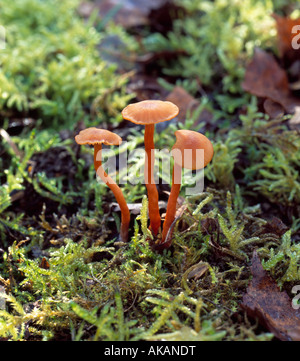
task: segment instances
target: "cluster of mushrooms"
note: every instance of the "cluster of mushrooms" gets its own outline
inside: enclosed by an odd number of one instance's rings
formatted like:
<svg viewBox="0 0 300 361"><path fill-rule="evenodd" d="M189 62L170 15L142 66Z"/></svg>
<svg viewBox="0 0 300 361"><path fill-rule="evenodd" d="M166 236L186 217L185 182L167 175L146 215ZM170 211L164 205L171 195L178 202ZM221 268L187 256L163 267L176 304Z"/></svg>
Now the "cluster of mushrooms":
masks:
<svg viewBox="0 0 300 361"><path fill-rule="evenodd" d="M211 160L213 156L213 147L209 139L199 132L188 130L177 130L175 133L176 141L172 149L172 154L174 161L174 165L172 175L172 184L165 217L161 232L161 217L158 204L159 198L157 189L154 179L154 138L155 124L173 119L178 115L179 111L178 107L170 101L150 100L146 100L129 105L123 109L122 114L123 118L137 124L145 126L144 138L145 152L145 167L144 174L148 197L149 216L150 222L149 228L153 235L154 241L152 245L154 249L161 250L169 248L171 244L171 232L176 213L176 207L181 185L181 176L182 168L194 170L204 168ZM127 242L130 222L130 212L122 191L114 181L103 169L101 158L102 144L116 146L122 144L122 138L116 134L107 130L91 127L81 131L75 138L76 142L81 145L87 144L94 146L94 166L97 174L111 190L114 194L121 211L120 242ZM199 149L204 151L204 159L196 156ZM184 156L184 151L188 149L191 152L188 158Z"/></svg>

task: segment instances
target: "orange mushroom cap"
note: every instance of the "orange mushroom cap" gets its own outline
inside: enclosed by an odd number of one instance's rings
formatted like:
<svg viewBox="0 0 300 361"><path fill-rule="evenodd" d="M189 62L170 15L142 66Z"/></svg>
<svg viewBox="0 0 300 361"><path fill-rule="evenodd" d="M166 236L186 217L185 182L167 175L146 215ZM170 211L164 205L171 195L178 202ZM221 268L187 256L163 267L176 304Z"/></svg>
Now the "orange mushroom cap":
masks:
<svg viewBox="0 0 300 361"><path fill-rule="evenodd" d="M75 136L75 140L78 144L83 145L87 144L92 145L98 144L113 145L120 145L122 142L122 138L118 135L114 133L104 129L94 128L96 127L91 127L83 130L79 132L79 134Z"/></svg>
<svg viewBox="0 0 300 361"><path fill-rule="evenodd" d="M175 133L176 138L176 142L172 148L172 153L175 162L183 168L190 169L194 170L203 168L210 162L212 158L214 153L212 144L208 138L202 134L198 132L189 130L177 130ZM204 150L204 160L200 154L200 153L196 150ZM185 157L185 150L190 150L186 153Z"/></svg>
<svg viewBox="0 0 300 361"><path fill-rule="evenodd" d="M132 122L136 124L140 124L145 125L154 124L170 120L177 116L179 112L179 108L173 103L168 101L152 100L145 100L129 105L123 109L122 114L123 118Z"/></svg>

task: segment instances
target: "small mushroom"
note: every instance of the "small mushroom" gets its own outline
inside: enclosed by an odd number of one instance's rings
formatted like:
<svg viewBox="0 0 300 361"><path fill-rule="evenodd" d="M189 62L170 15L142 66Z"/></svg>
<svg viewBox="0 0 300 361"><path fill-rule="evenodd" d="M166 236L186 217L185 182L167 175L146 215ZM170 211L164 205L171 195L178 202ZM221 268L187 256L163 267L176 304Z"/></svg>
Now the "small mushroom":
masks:
<svg viewBox="0 0 300 361"><path fill-rule="evenodd" d="M145 169L144 173L145 177L145 184L147 189L149 206L150 229L155 236L156 236L161 226L161 220L158 203L158 192L154 181L154 177L153 173L154 169L154 157L152 153L154 152L154 142L153 138L155 129L155 124L158 123L170 120L177 116L179 112L178 106L168 101L152 100L146 100L129 105L123 109L122 114L123 118L136 124L145 125L144 141L145 145L146 159Z"/></svg>
<svg viewBox="0 0 300 361"><path fill-rule="evenodd" d="M168 248L171 243L171 235L169 234L170 228L175 219L177 201L181 186L181 182L182 168L194 170L204 168L211 160L213 156L213 148L212 144L208 138L202 134L194 131L186 130L179 130L175 132L176 141L172 149L172 155L174 159L174 165L172 175L172 183L171 190L167 206L166 216L163 224L162 239L159 243L159 246L163 248ZM204 150L204 158L197 156L197 150ZM189 150L188 157L184 156L185 150Z"/></svg>
<svg viewBox="0 0 300 361"><path fill-rule="evenodd" d="M97 174L111 190L114 194L117 201L120 207L121 213L120 241L125 242L128 240L128 234L130 219L130 213L126 201L120 188L114 181L104 170L102 166L101 154L102 152L102 144L109 145L120 145L122 142L122 138L116 134L104 129L99 129L94 127L90 127L81 131L78 135L75 136L75 140L78 144L83 145L88 144L94 146L94 166Z"/></svg>

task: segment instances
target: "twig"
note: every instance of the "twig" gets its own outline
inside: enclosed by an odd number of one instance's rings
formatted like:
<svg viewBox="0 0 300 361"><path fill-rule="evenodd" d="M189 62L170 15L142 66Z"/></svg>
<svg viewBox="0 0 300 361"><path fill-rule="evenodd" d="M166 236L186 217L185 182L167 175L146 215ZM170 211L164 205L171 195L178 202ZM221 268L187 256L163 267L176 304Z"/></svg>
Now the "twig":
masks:
<svg viewBox="0 0 300 361"><path fill-rule="evenodd" d="M23 159L24 154L20 151L16 145L11 139L10 135L2 128L0 130L0 134L2 137L9 145L15 154L21 159Z"/></svg>

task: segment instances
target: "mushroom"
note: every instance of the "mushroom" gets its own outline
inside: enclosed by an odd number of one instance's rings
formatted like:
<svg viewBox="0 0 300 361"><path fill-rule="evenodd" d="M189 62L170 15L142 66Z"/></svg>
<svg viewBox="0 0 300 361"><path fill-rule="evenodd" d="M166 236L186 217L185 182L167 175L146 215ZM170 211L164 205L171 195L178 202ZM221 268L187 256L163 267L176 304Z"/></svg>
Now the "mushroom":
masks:
<svg viewBox="0 0 300 361"><path fill-rule="evenodd" d="M155 124L158 123L170 120L178 115L179 111L178 107L174 104L168 101L152 100L145 100L129 105L123 109L122 114L123 118L136 124L145 125L144 139L146 156L144 176L145 176L145 184L147 189L149 206L150 229L155 236L156 236L161 226L161 220L158 203L158 192L154 180L153 172L154 168L154 145L153 135L154 137Z"/></svg>
<svg viewBox="0 0 300 361"><path fill-rule="evenodd" d="M174 165L172 175L172 183L171 190L167 206L166 216L163 225L162 238L158 245L163 248L168 248L171 243L171 236L169 233L171 226L175 219L177 201L181 186L181 182L182 168L195 170L204 168L211 160L214 152L212 144L208 138L202 134L191 130L177 130L175 133L176 141L172 149L172 155L174 159ZM197 156L197 150L204 150L204 158L201 156ZM188 153L188 157L184 156L186 149L192 152Z"/></svg>
<svg viewBox="0 0 300 361"><path fill-rule="evenodd" d="M102 152L102 144L109 145L120 145L122 141L122 138L116 134L104 129L99 129L94 127L90 127L79 132L79 134L75 136L75 140L78 144L83 145L88 144L94 146L94 166L97 174L103 181L111 190L114 194L117 201L120 207L121 213L120 241L125 242L128 240L128 232L130 220L130 213L126 202L122 192L118 185L114 181L104 170L102 166L101 154Z"/></svg>

